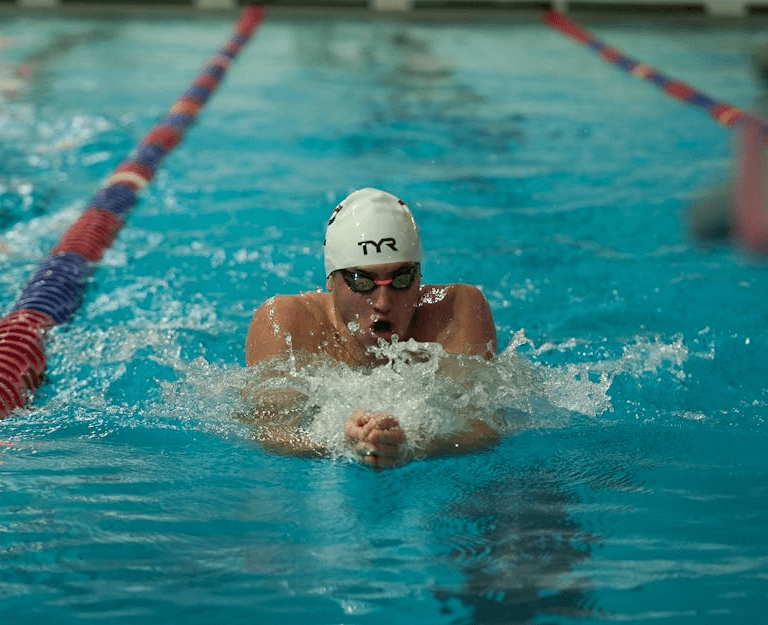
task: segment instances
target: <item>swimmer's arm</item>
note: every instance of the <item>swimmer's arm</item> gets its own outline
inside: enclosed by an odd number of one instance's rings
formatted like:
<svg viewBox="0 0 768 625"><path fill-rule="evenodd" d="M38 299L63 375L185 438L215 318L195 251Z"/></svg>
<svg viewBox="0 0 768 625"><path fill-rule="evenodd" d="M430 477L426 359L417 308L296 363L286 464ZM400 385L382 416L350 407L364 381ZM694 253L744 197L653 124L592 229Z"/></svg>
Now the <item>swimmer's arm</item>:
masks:
<svg viewBox="0 0 768 625"><path fill-rule="evenodd" d="M325 455L326 450L309 439L302 431L302 425L311 414L306 395L297 390L285 388L262 389L254 393L246 390L244 394L254 408L241 418L256 426L255 438L266 450L284 455L301 456L312 456ZM249 327L246 340L246 363L249 367L274 358L286 358L294 346L292 339L297 333L297 325L303 319L304 309L297 304L296 298L288 296L278 296L269 299L255 312Z"/></svg>
<svg viewBox="0 0 768 625"><path fill-rule="evenodd" d="M452 319L457 321L449 326L449 331L442 338L441 343L448 354L478 355L489 361L497 354L498 344L495 323L489 303L483 293L476 286L460 283L453 286ZM423 453L429 457L457 456L487 450L495 447L501 437L500 433L485 420L471 417L482 410L477 407L465 407L467 427L463 431L444 438L432 439L421 446ZM471 361L446 358L440 362L440 373L453 379L458 386L472 386L474 378L472 371L473 365Z"/></svg>
<svg viewBox="0 0 768 625"><path fill-rule="evenodd" d="M473 419L468 422L468 429L445 438L433 439L426 442L420 446L420 453L427 457L441 457L456 456L488 450L494 447L500 439L500 434L486 422L479 419Z"/></svg>
<svg viewBox="0 0 768 625"><path fill-rule="evenodd" d="M249 396L253 409L246 415L242 415L241 419L256 425L255 438L267 451L284 455L305 457L324 456L328 453L326 448L308 438L304 432L303 425L311 416L312 409L307 406L307 396L295 389L265 389Z"/></svg>
<svg viewBox="0 0 768 625"><path fill-rule="evenodd" d="M257 430L256 439L265 450L280 455L299 457L324 457L329 455L327 449L311 440L299 430L292 431L281 428L262 427Z"/></svg>

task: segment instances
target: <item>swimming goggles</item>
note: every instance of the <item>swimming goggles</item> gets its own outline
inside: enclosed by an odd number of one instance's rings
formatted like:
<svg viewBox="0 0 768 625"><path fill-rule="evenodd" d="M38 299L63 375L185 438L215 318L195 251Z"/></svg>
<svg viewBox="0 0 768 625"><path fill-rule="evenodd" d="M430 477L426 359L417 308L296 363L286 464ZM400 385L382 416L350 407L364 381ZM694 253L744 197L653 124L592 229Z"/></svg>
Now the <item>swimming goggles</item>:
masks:
<svg viewBox="0 0 768 625"><path fill-rule="evenodd" d="M378 286L389 286L396 290L404 290L410 287L413 283L416 277L418 270L418 263L387 278L377 279L370 275L358 270L353 271L344 269L339 270L343 278L351 290L356 293L368 293L374 290Z"/></svg>

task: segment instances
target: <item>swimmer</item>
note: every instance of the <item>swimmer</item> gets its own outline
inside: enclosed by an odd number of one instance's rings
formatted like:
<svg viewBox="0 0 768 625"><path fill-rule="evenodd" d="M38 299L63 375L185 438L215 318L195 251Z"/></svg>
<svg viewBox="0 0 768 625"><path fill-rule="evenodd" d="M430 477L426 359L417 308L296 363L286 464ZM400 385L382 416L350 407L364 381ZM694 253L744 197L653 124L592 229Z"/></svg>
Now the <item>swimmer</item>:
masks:
<svg viewBox="0 0 768 625"><path fill-rule="evenodd" d="M336 207L329 220L324 243L326 290L272 297L257 310L251 322L246 341L246 362L249 366L298 354L309 358L325 356L352 366L376 367L387 363L374 349L381 342L408 341L439 344L447 354L478 355L490 360L497 351L496 329L486 297L474 286L459 283L439 286L421 284L422 249L418 227L408 206L395 196L381 190L366 188L353 192ZM307 417L306 395L288 389L256 392L254 419L260 430L259 440L270 450L293 455L324 455L328 451L302 434L300 425ZM398 466L411 459L405 436L396 416L362 405L345 420L344 435L351 451L362 463L376 470ZM465 430L446 439L426 441L419 451L426 456L466 453L490 447L498 441L498 433L481 419L469 419Z"/></svg>

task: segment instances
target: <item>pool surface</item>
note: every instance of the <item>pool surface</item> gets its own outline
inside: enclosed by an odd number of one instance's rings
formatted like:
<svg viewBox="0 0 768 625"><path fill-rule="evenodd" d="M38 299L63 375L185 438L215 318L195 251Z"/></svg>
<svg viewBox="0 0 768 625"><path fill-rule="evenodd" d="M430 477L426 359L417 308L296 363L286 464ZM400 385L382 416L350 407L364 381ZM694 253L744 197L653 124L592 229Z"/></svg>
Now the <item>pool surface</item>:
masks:
<svg viewBox="0 0 768 625"><path fill-rule="evenodd" d="M695 108L674 100L535 20L477 20L468 24L387 19L267 16L185 138L164 163L94 272L74 319L51 330L47 343L48 373L32 404L0 423L0 611L5 622L331 623L759 623L768 591L768 440L765 354L768 347L768 268L734 246L701 247L686 232L684 213L695 197L726 180L731 169L732 133ZM508 432L493 451L417 462L376 474L340 454L315 460L274 456L261 449L239 414L250 373L244 366L244 338L253 310L271 295L323 287L322 230L332 208L349 190L378 185L409 202L422 229L426 282L471 282L484 290L496 318L501 354L484 369L469 397L508 416ZM233 23L223 18L54 18L17 16L0 19L0 272L6 313L31 275L102 184L227 39ZM747 109L758 94L748 52L766 33L759 21L708 26L622 20L584 25L621 50L717 98ZM320 369L301 379L325 402L315 427L325 437L357 402L372 402L437 428L452 415L444 381L425 365L400 365L371 373Z"/></svg>

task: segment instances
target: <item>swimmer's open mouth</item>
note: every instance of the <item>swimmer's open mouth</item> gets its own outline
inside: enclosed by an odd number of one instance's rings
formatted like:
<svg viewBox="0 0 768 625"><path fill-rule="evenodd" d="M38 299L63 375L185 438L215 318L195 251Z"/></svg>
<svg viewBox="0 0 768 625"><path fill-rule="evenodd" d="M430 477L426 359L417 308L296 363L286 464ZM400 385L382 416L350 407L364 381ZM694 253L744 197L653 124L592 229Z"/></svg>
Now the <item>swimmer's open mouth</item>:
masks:
<svg viewBox="0 0 768 625"><path fill-rule="evenodd" d="M374 333L379 334L384 334L391 333L393 328L391 322L384 320L376 320L373 324L372 329Z"/></svg>

